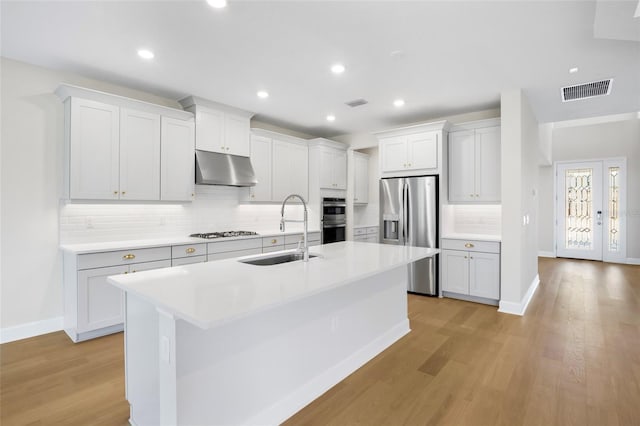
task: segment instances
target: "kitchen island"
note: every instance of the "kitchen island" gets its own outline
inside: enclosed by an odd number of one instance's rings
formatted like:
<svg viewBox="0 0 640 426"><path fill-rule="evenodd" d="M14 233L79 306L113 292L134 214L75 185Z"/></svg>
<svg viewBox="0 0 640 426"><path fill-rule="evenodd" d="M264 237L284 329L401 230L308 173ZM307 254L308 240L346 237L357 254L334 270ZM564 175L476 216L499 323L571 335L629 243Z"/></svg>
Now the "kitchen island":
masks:
<svg viewBox="0 0 640 426"><path fill-rule="evenodd" d="M318 255L307 262L300 261L266 266L252 265L233 259L110 277L109 282L124 290L126 299L125 322L125 357L126 395L131 407L131 423L138 426L153 425L279 424L343 379L410 331L408 322L406 293L409 263L435 255L439 250L433 249L352 242L341 242L312 248L311 254Z"/></svg>

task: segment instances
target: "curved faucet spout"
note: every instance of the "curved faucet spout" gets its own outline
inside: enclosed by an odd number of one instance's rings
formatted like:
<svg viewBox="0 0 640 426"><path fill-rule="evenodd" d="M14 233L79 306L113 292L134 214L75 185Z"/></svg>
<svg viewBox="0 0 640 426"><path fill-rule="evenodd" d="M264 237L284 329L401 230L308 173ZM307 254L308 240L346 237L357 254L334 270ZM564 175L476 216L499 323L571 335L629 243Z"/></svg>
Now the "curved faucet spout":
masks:
<svg viewBox="0 0 640 426"><path fill-rule="evenodd" d="M308 213L307 206L306 202L303 197L297 194L291 194L284 198L281 208L281 212L280 229L283 233L285 230L285 226L286 222L301 222L300 220L285 220L284 216L284 212L285 206L288 200L292 198L298 198L302 202L304 210L304 220L303 218L304 225L304 229L303 240L304 244L303 253L303 261L307 262L309 258L307 239L308 221Z"/></svg>

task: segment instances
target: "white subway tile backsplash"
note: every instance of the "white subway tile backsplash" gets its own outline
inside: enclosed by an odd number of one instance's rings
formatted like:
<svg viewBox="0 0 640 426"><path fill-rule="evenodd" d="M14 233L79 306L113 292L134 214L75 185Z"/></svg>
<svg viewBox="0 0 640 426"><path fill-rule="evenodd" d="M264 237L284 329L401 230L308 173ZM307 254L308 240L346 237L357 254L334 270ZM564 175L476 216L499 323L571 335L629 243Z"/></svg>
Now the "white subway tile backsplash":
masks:
<svg viewBox="0 0 640 426"><path fill-rule="evenodd" d="M450 221L445 228L448 232L462 233L496 235L500 235L501 231L501 205L447 205L444 220Z"/></svg>

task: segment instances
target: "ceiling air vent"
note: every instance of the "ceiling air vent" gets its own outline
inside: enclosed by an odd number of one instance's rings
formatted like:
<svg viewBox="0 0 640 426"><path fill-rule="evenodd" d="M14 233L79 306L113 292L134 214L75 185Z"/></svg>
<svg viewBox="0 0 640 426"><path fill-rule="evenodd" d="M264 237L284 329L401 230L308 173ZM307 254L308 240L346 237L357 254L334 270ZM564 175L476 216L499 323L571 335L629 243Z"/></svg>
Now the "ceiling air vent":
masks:
<svg viewBox="0 0 640 426"><path fill-rule="evenodd" d="M356 107L367 104L368 102L367 100L360 98L362 99L358 99L347 102L345 104L353 108Z"/></svg>
<svg viewBox="0 0 640 426"><path fill-rule="evenodd" d="M562 93L562 101L565 102L589 98L599 96L607 95L611 92L612 79L605 80L580 84L571 86L564 87L561 89Z"/></svg>

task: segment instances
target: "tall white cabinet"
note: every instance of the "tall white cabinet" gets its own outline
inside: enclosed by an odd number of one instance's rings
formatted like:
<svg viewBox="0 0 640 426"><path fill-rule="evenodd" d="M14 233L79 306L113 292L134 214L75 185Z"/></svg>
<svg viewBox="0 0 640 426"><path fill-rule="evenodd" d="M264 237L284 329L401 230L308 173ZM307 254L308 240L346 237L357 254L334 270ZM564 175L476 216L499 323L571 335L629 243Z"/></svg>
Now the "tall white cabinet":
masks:
<svg viewBox="0 0 640 426"><path fill-rule="evenodd" d="M500 202L501 188L501 150L500 141L501 131L498 120L483 120L453 127L449 135L449 189L448 198L450 202L469 203L493 203Z"/></svg>
<svg viewBox="0 0 640 426"><path fill-rule="evenodd" d="M314 185L321 189L346 190L347 186L347 157L346 148L343 144L323 138L309 139L309 151L310 161L314 163L312 181L314 181Z"/></svg>
<svg viewBox="0 0 640 426"><path fill-rule="evenodd" d="M191 113L92 90L63 84L55 91L65 104L65 198L73 200L121 200L152 201L163 200L188 201L192 199L194 178L191 165L187 166L187 158L193 163L194 148L193 117Z"/></svg>
<svg viewBox="0 0 640 426"><path fill-rule="evenodd" d="M353 188L353 200L354 204L368 204L369 182L369 155L355 151L353 153L353 177L354 181Z"/></svg>

